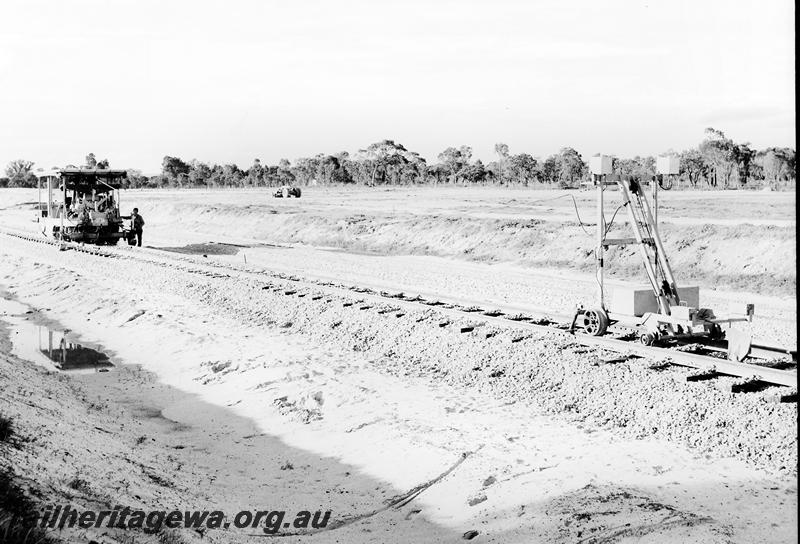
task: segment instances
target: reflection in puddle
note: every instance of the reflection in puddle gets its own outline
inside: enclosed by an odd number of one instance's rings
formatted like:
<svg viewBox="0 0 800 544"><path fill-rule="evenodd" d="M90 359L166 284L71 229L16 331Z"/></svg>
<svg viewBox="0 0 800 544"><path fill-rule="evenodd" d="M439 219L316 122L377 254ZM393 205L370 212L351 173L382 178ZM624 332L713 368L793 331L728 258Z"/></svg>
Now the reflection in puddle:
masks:
<svg viewBox="0 0 800 544"><path fill-rule="evenodd" d="M26 315L33 313L26 305L0 297L0 318L8 326L9 338L12 343L12 351L17 357L31 361L51 369L83 373L106 372L114 366L107 355L100 351L85 346L75 341L67 331L33 322Z"/></svg>
<svg viewBox="0 0 800 544"><path fill-rule="evenodd" d="M113 366L108 357L103 353L75 342L69 341L65 333L54 331L46 327L37 325L39 336L39 351L50 359L59 370L68 371L95 369L102 372ZM47 336L46 345L43 347L42 335Z"/></svg>

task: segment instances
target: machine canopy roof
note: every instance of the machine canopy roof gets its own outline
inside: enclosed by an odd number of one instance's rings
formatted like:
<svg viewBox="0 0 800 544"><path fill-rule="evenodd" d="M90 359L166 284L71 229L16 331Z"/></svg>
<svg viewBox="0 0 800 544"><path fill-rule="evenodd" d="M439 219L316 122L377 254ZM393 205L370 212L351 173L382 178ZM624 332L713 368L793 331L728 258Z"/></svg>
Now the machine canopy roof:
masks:
<svg viewBox="0 0 800 544"><path fill-rule="evenodd" d="M98 169L94 168L67 168L59 171L61 179L67 190L73 190L84 193L93 191L101 193L110 191L119 187L119 180L127 178L127 171L123 170Z"/></svg>

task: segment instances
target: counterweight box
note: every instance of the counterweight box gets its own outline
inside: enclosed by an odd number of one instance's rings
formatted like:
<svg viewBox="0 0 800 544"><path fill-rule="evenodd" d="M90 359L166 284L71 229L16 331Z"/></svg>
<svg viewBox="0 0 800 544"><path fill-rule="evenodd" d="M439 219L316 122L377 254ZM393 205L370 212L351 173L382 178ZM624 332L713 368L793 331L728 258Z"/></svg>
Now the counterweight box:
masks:
<svg viewBox="0 0 800 544"><path fill-rule="evenodd" d="M633 287L617 287L613 288L609 308L610 312L640 317L646 313L651 312L655 313L658 312L658 306L655 295L650 287L642 286L637 286ZM696 286L678 287L678 294L682 304L694 308L699 308L699 287Z"/></svg>

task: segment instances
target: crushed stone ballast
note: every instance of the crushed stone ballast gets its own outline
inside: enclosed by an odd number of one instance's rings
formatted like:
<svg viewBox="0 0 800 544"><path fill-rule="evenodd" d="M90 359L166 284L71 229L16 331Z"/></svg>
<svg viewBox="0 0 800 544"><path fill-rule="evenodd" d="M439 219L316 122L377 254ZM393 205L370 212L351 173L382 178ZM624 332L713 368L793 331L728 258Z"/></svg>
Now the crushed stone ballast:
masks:
<svg viewBox="0 0 800 544"><path fill-rule="evenodd" d="M298 277L293 275L229 263L209 260L191 255L168 252L157 248L97 246L54 240L33 233L2 227L0 234L32 242L51 245L62 250L71 250L102 258L143 260L147 262L209 277L230 277L229 272L247 276L261 283L263 289L282 291L287 296L309 297L313 301L334 295L343 296L349 299L344 305L366 311L373 310L382 315L394 315L401 318L409 310L433 309L441 318L437 326L444 327L457 323L462 333L472 332L477 328L491 324L496 327L517 329L524 332L544 332L568 337L585 346L599 347L618 354L602 362L611 363L635 356L659 361L663 365L674 365L687 367L698 370L686 376L689 381L710 380L718 376L731 376L741 378L741 383L731 385L732 392L756 390L760 384L772 384L792 389L776 395L779 401L796 401L797 371L795 363L783 363L795 368L774 367L750 362L736 362L713 356L683 351L684 346L672 347L646 346L625 338L631 336L623 329L615 331L619 337L600 337L569 331L569 316L552 314L541 316L526 315L489 304L491 310L477 305L467 306L442 300L406 295L402 292L379 291L371 288ZM289 282L293 288L274 284L274 280ZM359 300L352 301L354 293Z"/></svg>

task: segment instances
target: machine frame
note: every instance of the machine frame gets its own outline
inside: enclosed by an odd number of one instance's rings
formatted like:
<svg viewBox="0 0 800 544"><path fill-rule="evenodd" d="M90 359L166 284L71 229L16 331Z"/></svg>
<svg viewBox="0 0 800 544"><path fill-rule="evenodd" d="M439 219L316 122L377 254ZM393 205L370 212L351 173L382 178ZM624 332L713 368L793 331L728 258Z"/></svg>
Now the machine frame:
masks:
<svg viewBox="0 0 800 544"><path fill-rule="evenodd" d="M37 220L40 224L40 230L45 236L67 242L80 242L101 245L116 245L120 240L129 236L120 213L120 196L118 182L128 176L126 170L118 170L91 168L66 168L37 174L39 199ZM46 195L46 201L41 200L43 189Z"/></svg>
<svg viewBox="0 0 800 544"><path fill-rule="evenodd" d="M592 162L592 180L597 196L597 229L595 250L597 282L597 306L590 308L578 307L570 328L573 332L577 326L589 335L600 336L607 332L609 325L616 324L636 330L640 342L645 345L653 345L670 339L700 343L727 349L730 358L739 360L751 352L751 338L749 330L733 329L733 323L751 323L754 313L754 304L743 305L743 313L719 317L709 308L691 307L680 298L678 286L660 236L657 223L658 189L661 182L654 177L650 180L653 204L652 209L640 178L613 174L610 157L598 156ZM622 313L610 308L605 295L605 276L604 272L605 254L610 246L637 245L658 310L638 316ZM610 238L604 212L605 191L610 187L617 187L628 216L628 223L634 236L630 238ZM670 170L661 175L668 176L674 173Z"/></svg>

